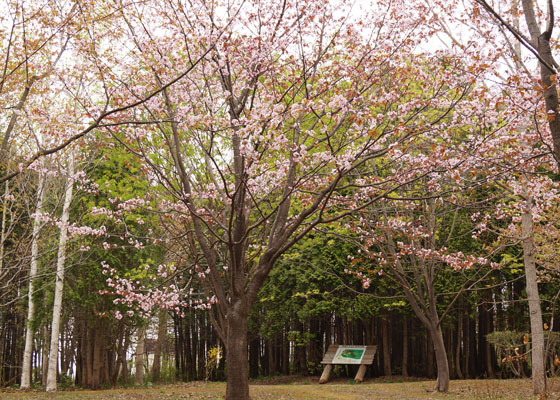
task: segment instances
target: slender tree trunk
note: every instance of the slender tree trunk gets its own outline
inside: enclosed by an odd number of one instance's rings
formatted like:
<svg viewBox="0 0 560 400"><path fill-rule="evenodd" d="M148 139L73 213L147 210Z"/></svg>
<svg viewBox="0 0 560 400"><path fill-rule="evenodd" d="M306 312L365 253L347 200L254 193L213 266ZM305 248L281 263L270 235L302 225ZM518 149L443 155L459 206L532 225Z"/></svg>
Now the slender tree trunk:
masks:
<svg viewBox="0 0 560 400"><path fill-rule="evenodd" d="M162 348L166 340L167 336L167 310L161 309L159 312L158 331L158 335L154 351L154 358L152 372L153 381L156 382L160 380L161 368L161 358Z"/></svg>
<svg viewBox="0 0 560 400"><path fill-rule="evenodd" d="M2 217L0 237L0 275L3 268L4 250L4 246L6 238L6 222L8 211L8 200L7 198L10 193L9 185L9 181L5 182L4 198L2 210Z"/></svg>
<svg viewBox="0 0 560 400"><path fill-rule="evenodd" d="M523 188L525 201L525 205L522 216L522 245L523 249L526 281L526 289L529 306L531 333L531 352L533 388L534 394L540 394L546 392L545 345L543 327L543 322L539 294L536 270L534 237L532 211L533 200L527 192L526 184L526 180L523 178Z"/></svg>
<svg viewBox="0 0 560 400"><path fill-rule="evenodd" d="M97 325L95 329L94 339L93 343L92 362L92 378L91 385L92 389L98 389L103 382L103 367L104 353L106 342L104 328L107 327Z"/></svg>
<svg viewBox="0 0 560 400"><path fill-rule="evenodd" d="M381 319L382 335L383 364L384 371L384 375L389 377L392 376L391 359L391 354L389 342L389 323L386 318L388 317L386 316Z"/></svg>
<svg viewBox="0 0 560 400"><path fill-rule="evenodd" d="M434 345L430 331L431 328L428 328L428 331L426 337L426 346L427 350L426 359L426 375L429 379L434 377Z"/></svg>
<svg viewBox="0 0 560 400"><path fill-rule="evenodd" d="M126 353L130 344L130 338L131 334L130 330L126 329L125 334L125 340L124 345L122 349L122 380L124 383L128 383L129 379L129 373L128 364L126 358Z"/></svg>
<svg viewBox="0 0 560 400"><path fill-rule="evenodd" d="M68 227L71 201L72 201L74 166L74 159L73 154L70 154L67 173L68 174L60 228L60 234L58 251L54 302L53 309L51 335L46 391L56 391L57 385L58 347L59 343L60 322L62 307L63 287Z"/></svg>
<svg viewBox="0 0 560 400"><path fill-rule="evenodd" d="M487 356L486 361L486 366L488 373L488 377L494 380L495 376L493 365L494 356L492 347L489 341L485 339L486 353ZM493 332L493 311L487 311L486 328L486 333L488 334Z"/></svg>
<svg viewBox="0 0 560 400"><path fill-rule="evenodd" d="M42 366L41 381L42 385L47 386L48 364L49 335L49 331L46 325L42 329L43 338L42 355Z"/></svg>
<svg viewBox="0 0 560 400"><path fill-rule="evenodd" d="M275 369L274 345L274 344L271 339L267 339L265 343L266 343L267 363L268 376L274 375L276 374Z"/></svg>
<svg viewBox="0 0 560 400"><path fill-rule="evenodd" d="M144 380L144 365L145 341L146 325L144 325L138 329L138 341L136 347L135 366L136 370L135 375L135 384L142 384Z"/></svg>
<svg viewBox="0 0 560 400"><path fill-rule="evenodd" d="M470 322L468 308L467 311L463 316L463 372L465 379L470 379L469 360L470 355L469 354L471 350L470 347L470 335L469 324Z"/></svg>
<svg viewBox="0 0 560 400"><path fill-rule="evenodd" d="M408 318L405 316L403 319L403 341L402 364L402 376L406 378L408 377L408 339L409 341L408 334Z"/></svg>
<svg viewBox="0 0 560 400"><path fill-rule="evenodd" d="M439 392L447 392L449 387L449 367L441 326L432 326L429 330L430 335L433 345L433 349L435 353L437 369L437 381L435 390Z"/></svg>
<svg viewBox="0 0 560 400"><path fill-rule="evenodd" d="M33 226L32 249L28 289L28 306L27 325L23 358L21 382L20 387L25 389L30 387L31 371L31 358L33 346L33 321L35 314L35 303L33 297L34 285L38 270L39 237L40 224L40 215L43 211L45 177L43 173L39 173L39 178L37 192L37 201Z"/></svg>
<svg viewBox="0 0 560 400"><path fill-rule="evenodd" d="M309 372L307 366L307 356L306 347L304 343L300 343L296 347L297 360L296 361L298 365L298 369L300 374L304 376L308 376ZM296 325L296 329L301 333L301 338L305 337L306 330L304 325L301 321L297 321ZM347 330L345 327L344 332L345 332L344 337L348 339ZM345 324L343 325L347 325L344 318ZM344 343L348 343L347 341Z"/></svg>
<svg viewBox="0 0 560 400"><path fill-rule="evenodd" d="M227 359L226 366L226 400L249 400L248 360L247 347L247 340L248 306L244 300L239 300L231 306L227 315L226 348Z"/></svg>
<svg viewBox="0 0 560 400"><path fill-rule="evenodd" d="M463 321L463 317L462 304L457 317L457 340L456 349L455 366L458 379L464 379L464 376L462 372L461 363L461 349L462 343Z"/></svg>
<svg viewBox="0 0 560 400"><path fill-rule="evenodd" d="M199 313L197 318L198 324L199 339L198 354L198 375L197 373L198 380L205 380L205 371L207 351L206 345L207 343L206 327L205 314Z"/></svg>
<svg viewBox="0 0 560 400"><path fill-rule="evenodd" d="M117 325L117 342L115 351L116 353L116 358L115 365L110 378L110 383L115 386L119 376L122 359L122 352L125 330L124 321L121 319Z"/></svg>
<svg viewBox="0 0 560 400"><path fill-rule="evenodd" d="M285 325L282 338L282 373L287 376L290 372L289 352L290 348L289 341L287 337L287 333L289 330L289 326Z"/></svg>

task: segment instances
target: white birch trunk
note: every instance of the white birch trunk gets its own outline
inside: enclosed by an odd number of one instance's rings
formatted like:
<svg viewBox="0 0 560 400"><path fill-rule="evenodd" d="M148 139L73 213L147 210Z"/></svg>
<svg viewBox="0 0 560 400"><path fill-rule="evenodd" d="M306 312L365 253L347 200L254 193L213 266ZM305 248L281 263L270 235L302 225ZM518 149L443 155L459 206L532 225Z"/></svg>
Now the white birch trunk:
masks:
<svg viewBox="0 0 560 400"><path fill-rule="evenodd" d="M40 171L37 192L37 201L33 226L32 246L28 290L28 305L27 326L25 340L24 354L23 358L21 382L20 387L24 389L30 388L31 372L31 367L33 343L33 322L35 311L35 304L33 298L34 286L34 282L36 278L38 269L38 254L39 250L38 237L41 226L40 215L43 211L45 177Z"/></svg>
<svg viewBox="0 0 560 400"><path fill-rule="evenodd" d="M56 391L57 387L57 375L58 353L60 322L62 303L64 274L69 216L73 189L74 162L74 158L71 152L68 167L68 176L67 180L61 221L59 243L57 259L57 265L55 285L55 291L52 320L52 324L47 376L47 391Z"/></svg>
<svg viewBox="0 0 560 400"><path fill-rule="evenodd" d="M0 235L0 278L2 275L4 252L4 246L6 238L6 216L8 212L7 206L8 202L7 198L10 193L9 188L9 181L5 181L5 185L4 202L2 212L1 234Z"/></svg>
<svg viewBox="0 0 560 400"><path fill-rule="evenodd" d="M527 182L524 176L522 179L523 191L523 196L525 203L522 218L522 245L524 256L524 260L526 283L526 289L529 306L531 333L531 355L533 390L536 395L545 393L546 388L545 347L541 306L540 302L536 269L534 235L532 213L533 199L527 191Z"/></svg>

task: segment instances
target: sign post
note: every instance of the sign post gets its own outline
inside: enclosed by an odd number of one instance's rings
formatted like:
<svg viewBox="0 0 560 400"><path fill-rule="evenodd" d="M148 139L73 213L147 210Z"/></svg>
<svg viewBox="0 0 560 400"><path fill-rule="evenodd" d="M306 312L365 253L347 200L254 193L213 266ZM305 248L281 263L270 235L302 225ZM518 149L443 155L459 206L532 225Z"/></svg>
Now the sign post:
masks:
<svg viewBox="0 0 560 400"><path fill-rule="evenodd" d="M362 382L365 374L367 365L371 365L376 352L376 346L344 345L330 345L321 363L325 365L325 367L321 376L319 383L326 383L328 380L332 369L332 365L341 364L360 365L357 373L355 377L355 382Z"/></svg>

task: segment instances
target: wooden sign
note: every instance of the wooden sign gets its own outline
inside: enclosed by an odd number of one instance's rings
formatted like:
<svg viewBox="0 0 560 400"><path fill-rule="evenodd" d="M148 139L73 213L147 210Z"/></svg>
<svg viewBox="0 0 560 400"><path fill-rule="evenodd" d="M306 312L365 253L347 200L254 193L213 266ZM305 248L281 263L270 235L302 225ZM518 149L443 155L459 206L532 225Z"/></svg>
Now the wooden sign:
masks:
<svg viewBox="0 0 560 400"><path fill-rule="evenodd" d="M339 346L330 364L361 364L366 350L366 346Z"/></svg>
<svg viewBox="0 0 560 400"><path fill-rule="evenodd" d="M361 365L357 373L355 379L356 382L361 382L365 374L366 366L372 364L376 351L377 346L330 345L321 363L326 365L321 376L319 383L326 383L328 380L332 369L332 365L339 364L346 364Z"/></svg>

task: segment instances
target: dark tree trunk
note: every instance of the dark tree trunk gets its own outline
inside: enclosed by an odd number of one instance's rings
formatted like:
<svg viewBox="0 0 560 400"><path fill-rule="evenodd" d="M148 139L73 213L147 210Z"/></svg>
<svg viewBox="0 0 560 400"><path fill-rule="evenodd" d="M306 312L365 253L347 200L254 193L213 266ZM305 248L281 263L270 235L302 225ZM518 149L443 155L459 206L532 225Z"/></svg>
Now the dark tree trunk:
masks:
<svg viewBox="0 0 560 400"><path fill-rule="evenodd" d="M431 331L431 326L428 330L428 333L426 338L427 346L427 359L426 364L427 362L426 369L427 375L430 379L434 377L434 357L435 345L433 341L433 334Z"/></svg>
<svg viewBox="0 0 560 400"><path fill-rule="evenodd" d="M41 382L43 386L46 386L47 382L48 357L49 345L49 337L50 337L48 328L45 324L42 329L43 338L42 355Z"/></svg>
<svg viewBox="0 0 560 400"><path fill-rule="evenodd" d="M487 356L486 361L487 365L488 377L492 379L495 377L494 366L495 355L494 350L489 341L485 339L486 352ZM486 333L489 334L493 332L493 322L494 318L493 311L493 307L491 307L487 315L486 324Z"/></svg>
<svg viewBox="0 0 560 400"><path fill-rule="evenodd" d="M477 377L477 360L479 357L477 346L476 327L476 321L473 317L471 320L470 318L469 329L470 329L469 336L470 343L469 345L470 351L468 355L469 359L469 368L470 376L474 378Z"/></svg>
<svg viewBox="0 0 560 400"><path fill-rule="evenodd" d="M189 370L190 379L197 379L198 375L197 370L197 361L198 349L200 345L199 334L199 328L197 322L196 312L191 313L193 316L192 323L187 326L186 336L191 339L191 344L190 351L186 359L187 367Z"/></svg>
<svg viewBox="0 0 560 400"><path fill-rule="evenodd" d="M382 339L383 364L384 375L389 377L392 376L391 359L391 351L390 347L389 334L390 330L389 327L389 323L386 317L381 319L381 323L382 333L381 331Z"/></svg>
<svg viewBox="0 0 560 400"><path fill-rule="evenodd" d="M248 358L247 351L247 340L248 306L246 301L239 300L231 306L227 315L226 346L227 359L226 368L226 400L249 400Z"/></svg>
<svg viewBox="0 0 560 400"><path fill-rule="evenodd" d="M276 375L276 370L275 365L276 367L275 354L275 347L274 342L271 338L266 341L266 346L268 370L268 375L271 376Z"/></svg>
<svg viewBox="0 0 560 400"><path fill-rule="evenodd" d="M287 376L290 372L289 352L290 346L289 341L287 337L287 333L289 329L288 325L286 325L282 336L282 373Z"/></svg>
<svg viewBox="0 0 560 400"><path fill-rule="evenodd" d="M469 361L471 348L470 347L471 342L470 339L469 319L468 312L464 314L463 321L463 363L462 368L463 374L466 379L470 379Z"/></svg>
<svg viewBox="0 0 560 400"><path fill-rule="evenodd" d="M261 339L259 342L260 346L259 348L259 352L260 368L262 376L266 376L268 375L269 367L268 363L269 353L268 347L266 341L267 340Z"/></svg>
<svg viewBox="0 0 560 400"><path fill-rule="evenodd" d="M403 348L402 355L402 376L406 378L408 377L408 339L409 341L408 334L408 320L406 316L403 319L403 343L402 350Z"/></svg>
<svg viewBox="0 0 560 400"><path fill-rule="evenodd" d="M449 385L449 368L445 346L441 326L435 326L430 327L430 335L433 346L433 351L435 355L438 373L436 386L435 390L439 392L447 392ZM431 348L428 353L432 353Z"/></svg>
<svg viewBox="0 0 560 400"><path fill-rule="evenodd" d="M177 316L173 316L174 324L174 332L175 360L176 378L182 377L182 371L183 371L181 363L182 355L182 350L183 344L182 335L180 327L181 319Z"/></svg>
<svg viewBox="0 0 560 400"><path fill-rule="evenodd" d="M257 378L259 375L259 352L260 342L258 336L256 336L250 341L249 346L249 370L251 378Z"/></svg>
<svg viewBox="0 0 560 400"><path fill-rule="evenodd" d="M198 321L199 338L198 347L198 380L205 380L206 350L206 339L207 341L206 335L207 325L204 317L207 314L199 314L197 319Z"/></svg>
<svg viewBox="0 0 560 400"><path fill-rule="evenodd" d="M154 351L154 356L152 372L152 378L154 382L160 381L161 369L161 359L162 349L166 341L167 335L167 311L163 309L159 311L158 331L158 335Z"/></svg>

